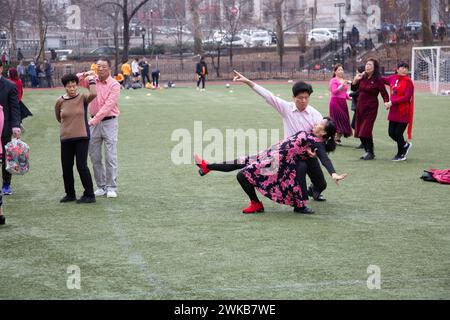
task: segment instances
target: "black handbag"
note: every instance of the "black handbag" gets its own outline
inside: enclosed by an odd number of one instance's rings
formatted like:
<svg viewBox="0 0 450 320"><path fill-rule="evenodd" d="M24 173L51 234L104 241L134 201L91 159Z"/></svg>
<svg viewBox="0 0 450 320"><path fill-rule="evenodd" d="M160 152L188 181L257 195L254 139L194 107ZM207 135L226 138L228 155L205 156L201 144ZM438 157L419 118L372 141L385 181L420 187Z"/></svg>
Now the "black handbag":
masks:
<svg viewBox="0 0 450 320"><path fill-rule="evenodd" d="M432 173L428 171L424 170L424 171L421 177L419 178L425 181L432 182L436 182L438 181L434 178Z"/></svg>

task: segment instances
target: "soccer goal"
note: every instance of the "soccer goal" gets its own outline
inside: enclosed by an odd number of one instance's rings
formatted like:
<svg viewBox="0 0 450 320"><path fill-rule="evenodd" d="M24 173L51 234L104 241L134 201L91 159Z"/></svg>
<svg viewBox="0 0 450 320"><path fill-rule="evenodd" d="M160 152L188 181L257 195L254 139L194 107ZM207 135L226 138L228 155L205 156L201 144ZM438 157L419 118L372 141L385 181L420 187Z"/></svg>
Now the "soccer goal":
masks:
<svg viewBox="0 0 450 320"><path fill-rule="evenodd" d="M412 56L411 71L415 86L418 89L428 91L436 95L450 95L450 46L436 46L432 47L412 47Z"/></svg>

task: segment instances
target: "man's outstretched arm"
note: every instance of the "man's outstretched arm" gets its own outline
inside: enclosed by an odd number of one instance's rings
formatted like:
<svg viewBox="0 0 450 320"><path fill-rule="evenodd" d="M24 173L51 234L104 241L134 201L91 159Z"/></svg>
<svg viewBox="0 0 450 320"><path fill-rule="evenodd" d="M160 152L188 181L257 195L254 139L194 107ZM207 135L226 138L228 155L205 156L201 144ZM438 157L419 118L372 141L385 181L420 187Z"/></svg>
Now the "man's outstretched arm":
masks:
<svg viewBox="0 0 450 320"><path fill-rule="evenodd" d="M283 116L285 115L286 111L292 108L290 103L280 98L276 97L273 93L252 81L247 78L238 72L239 71L234 70L235 76L233 80L235 82L239 82L243 83L247 85L266 100L267 103L273 107Z"/></svg>

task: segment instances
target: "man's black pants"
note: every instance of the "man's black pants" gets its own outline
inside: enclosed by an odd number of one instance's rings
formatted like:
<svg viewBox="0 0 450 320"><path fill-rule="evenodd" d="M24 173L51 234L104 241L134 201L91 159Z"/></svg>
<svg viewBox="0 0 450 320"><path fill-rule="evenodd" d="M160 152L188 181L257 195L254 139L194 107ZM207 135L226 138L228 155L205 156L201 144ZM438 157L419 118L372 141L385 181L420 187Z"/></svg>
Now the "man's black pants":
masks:
<svg viewBox="0 0 450 320"><path fill-rule="evenodd" d="M316 196L320 195L327 187L327 184L318 159L316 158L307 158L306 160L297 162L297 174L296 178L301 188L303 200L308 200L308 190L306 180L306 174L310 179L312 184L312 188L313 192Z"/></svg>

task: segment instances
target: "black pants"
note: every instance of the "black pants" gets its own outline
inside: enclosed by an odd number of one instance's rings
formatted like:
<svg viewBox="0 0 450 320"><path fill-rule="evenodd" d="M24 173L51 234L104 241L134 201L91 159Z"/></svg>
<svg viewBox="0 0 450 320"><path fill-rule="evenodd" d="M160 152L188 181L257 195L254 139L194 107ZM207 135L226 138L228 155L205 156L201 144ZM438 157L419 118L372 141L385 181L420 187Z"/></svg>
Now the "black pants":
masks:
<svg viewBox="0 0 450 320"><path fill-rule="evenodd" d="M355 112L354 110L352 119L351 123L351 127L354 131L355 129L355 124L356 118L355 120L356 116L356 110Z"/></svg>
<svg viewBox="0 0 450 320"><path fill-rule="evenodd" d="M230 172L243 169L247 165L237 163L237 159L231 163L226 162L219 164L208 164L207 169L214 171L226 172ZM241 171L237 175L237 179L242 188L247 195L251 201L260 202L256 194L255 187L249 183L245 176Z"/></svg>
<svg viewBox="0 0 450 320"><path fill-rule="evenodd" d="M141 75L144 88L146 84L146 80L150 83L151 81L149 75L149 74L147 71L146 73L142 73Z"/></svg>
<svg viewBox="0 0 450 320"><path fill-rule="evenodd" d="M76 166L83 186L85 190L83 195L89 197L94 197L94 194L92 178L87 163L89 143L88 139L83 140L80 140L61 142L61 159L65 191L67 195L75 197L74 178L73 174L74 158L76 158Z"/></svg>
<svg viewBox="0 0 450 320"><path fill-rule="evenodd" d="M389 124L389 134L390 138L396 142L397 142L398 151L397 155L399 156L401 155L406 144L406 142L404 138L404 133L407 127L407 123L402 123L390 121Z"/></svg>
<svg viewBox="0 0 450 320"><path fill-rule="evenodd" d="M6 185L4 184L10 185L12 176L6 169L6 158L5 160L6 153L4 149L6 145L10 142L11 142L12 138L11 136L2 136L1 138L1 142L3 147L2 162L2 173L3 185Z"/></svg>
<svg viewBox="0 0 450 320"><path fill-rule="evenodd" d="M306 174L310 179L312 184L311 187L314 194L319 195L327 188L327 184L319 162L317 158L309 158L304 161L298 161L296 170L297 172L296 176L297 182L301 188L303 200L309 200L308 193L306 178Z"/></svg>
<svg viewBox="0 0 450 320"><path fill-rule="evenodd" d="M158 87L159 83L159 72L152 72L152 79L153 87L156 87L154 88Z"/></svg>
<svg viewBox="0 0 450 320"><path fill-rule="evenodd" d="M374 154L374 145L373 138L360 138L361 142L364 147L365 151L368 153Z"/></svg>
<svg viewBox="0 0 450 320"><path fill-rule="evenodd" d="M198 82L197 83L197 87L199 87L200 83L202 83L202 87L203 89L205 88L206 78L205 76L199 76Z"/></svg>
<svg viewBox="0 0 450 320"><path fill-rule="evenodd" d="M327 188L327 184L318 160L317 158L308 158L307 160L297 162L297 181L301 187L303 200L309 200L306 181L306 175L309 176L312 183L312 189L315 194L319 195ZM231 163L214 164L210 164L206 167L213 171L229 172L245 168L245 164L239 164L236 160ZM241 171L237 176L238 181L245 192L252 201L259 201L259 200L256 194L254 186L249 183Z"/></svg>

